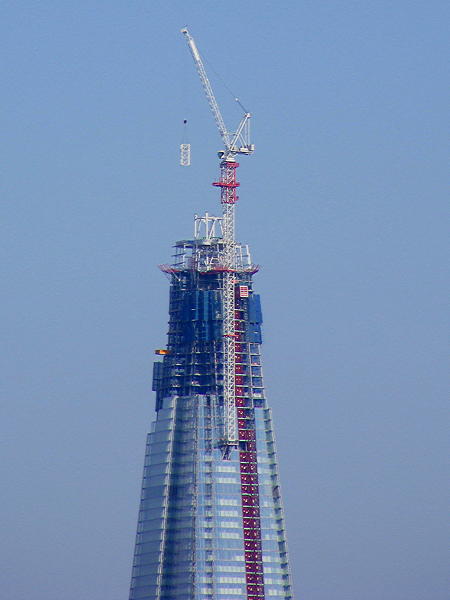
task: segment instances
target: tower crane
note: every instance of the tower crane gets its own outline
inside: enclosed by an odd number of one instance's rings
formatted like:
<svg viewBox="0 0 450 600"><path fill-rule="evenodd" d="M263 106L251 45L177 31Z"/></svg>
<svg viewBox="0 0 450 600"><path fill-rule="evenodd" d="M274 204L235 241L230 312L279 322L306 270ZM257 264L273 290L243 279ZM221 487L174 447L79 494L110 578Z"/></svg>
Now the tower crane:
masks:
<svg viewBox="0 0 450 600"><path fill-rule="evenodd" d="M236 406L235 371L236 334L235 329L235 280L236 264L235 223L234 206L238 199L236 190L239 185L236 176L236 170L239 164L236 160L236 155L252 155L255 146L250 142L250 122L251 114L245 110L238 98L235 99L240 106L244 110L244 114L235 132L231 132L227 129L198 49L194 40L186 27L180 30L185 37L208 101L225 148L218 152L220 163L220 180L212 184L221 189L221 202L223 211L222 222L223 245L222 264L224 273L223 286L223 344L224 366L224 417L225 426L224 437L225 451L224 455L228 455L232 447L237 446L238 442L238 428Z"/></svg>

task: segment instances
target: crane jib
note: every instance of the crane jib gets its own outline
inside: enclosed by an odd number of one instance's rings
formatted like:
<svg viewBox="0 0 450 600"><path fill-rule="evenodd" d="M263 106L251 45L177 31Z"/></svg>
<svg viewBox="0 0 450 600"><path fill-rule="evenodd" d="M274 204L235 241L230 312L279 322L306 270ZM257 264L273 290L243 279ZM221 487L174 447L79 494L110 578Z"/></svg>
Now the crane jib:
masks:
<svg viewBox="0 0 450 600"><path fill-rule="evenodd" d="M187 28L183 28L181 31L185 37L196 67L210 107L225 146L225 154L220 158L232 158L237 154L243 154L248 155L253 153L254 147L250 140L250 130L249 121L251 117L251 113L247 112L238 98L234 98L244 111L244 115L235 132L231 133L227 129L202 60L194 39L190 34Z"/></svg>

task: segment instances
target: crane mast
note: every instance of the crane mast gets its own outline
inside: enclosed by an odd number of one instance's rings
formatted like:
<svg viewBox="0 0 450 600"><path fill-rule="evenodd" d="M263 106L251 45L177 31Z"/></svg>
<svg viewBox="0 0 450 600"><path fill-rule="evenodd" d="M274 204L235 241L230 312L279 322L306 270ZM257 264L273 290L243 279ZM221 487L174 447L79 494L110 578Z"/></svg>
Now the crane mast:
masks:
<svg viewBox="0 0 450 600"><path fill-rule="evenodd" d="M221 189L223 249L222 253L223 279L223 315L224 405L224 442L227 452L234 446L238 445L238 427L236 405L235 356L236 348L235 313L235 282L236 260L235 223L235 205L238 199L236 190L239 185L237 180L236 171L239 165L235 158L237 154L250 155L254 150L254 146L250 141L250 122L251 114L244 110L244 114L235 132L228 132L195 42L187 29L183 27L181 31L185 37L221 137L225 148L217 153L220 159L220 179L212 184ZM236 102L243 108L237 97Z"/></svg>

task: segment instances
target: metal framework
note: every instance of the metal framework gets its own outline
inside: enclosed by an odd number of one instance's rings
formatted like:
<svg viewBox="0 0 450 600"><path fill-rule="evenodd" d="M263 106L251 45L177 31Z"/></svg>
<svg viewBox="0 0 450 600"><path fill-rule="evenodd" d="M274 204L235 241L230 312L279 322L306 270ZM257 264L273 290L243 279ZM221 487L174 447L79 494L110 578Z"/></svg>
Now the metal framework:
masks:
<svg viewBox="0 0 450 600"><path fill-rule="evenodd" d="M211 215L206 212L204 216L194 215L194 239L203 239L208 242L218 239L222 237L222 218ZM220 232L216 231L216 227L220 229Z"/></svg>
<svg viewBox="0 0 450 600"><path fill-rule="evenodd" d="M220 180L212 184L221 189L223 248L222 264L223 268L223 341L224 363L224 400L225 422L224 440L227 447L237 446L239 438L236 404L235 345L236 340L235 323L235 281L236 259L235 224L234 207L238 199L235 189L239 186L236 175L236 170L239 165L235 158L236 154L250 155L254 150L254 146L250 141L250 122L251 114L244 110L244 115L235 132L229 132L226 127L211 85L195 42L187 29L183 27L181 31L185 37L217 126L225 147L218 155L221 160L220 165ZM240 101L235 99L243 109Z"/></svg>
<svg viewBox="0 0 450 600"><path fill-rule="evenodd" d="M221 202L223 210L223 219L222 223L224 247L223 254L223 264L225 269L223 283L223 297L224 373L224 403L226 416L225 421L225 438L228 445L236 445L238 440L237 413L235 403L236 392L235 361L235 340L236 336L235 327L235 273L236 269L235 258L235 205L238 199L236 189L239 185L236 179L236 170L240 163L225 159L221 163L221 176L219 181L212 184L221 188Z"/></svg>

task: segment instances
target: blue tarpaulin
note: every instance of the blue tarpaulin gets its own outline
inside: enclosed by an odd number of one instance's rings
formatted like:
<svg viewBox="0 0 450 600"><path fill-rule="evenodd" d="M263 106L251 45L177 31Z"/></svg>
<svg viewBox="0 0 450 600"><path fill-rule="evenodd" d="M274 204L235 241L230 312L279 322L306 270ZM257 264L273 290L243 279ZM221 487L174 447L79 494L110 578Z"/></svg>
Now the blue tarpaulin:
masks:
<svg viewBox="0 0 450 600"><path fill-rule="evenodd" d="M184 295L180 318L183 325L183 329L182 334L185 342L189 343L195 341L207 341L219 340L222 335L222 305L219 290L196 290Z"/></svg>
<svg viewBox="0 0 450 600"><path fill-rule="evenodd" d="M247 327L247 333L248 341L252 343L262 343L261 325L263 321L262 314L260 298L260 294L251 294L248 299L248 313L249 317Z"/></svg>
<svg viewBox="0 0 450 600"><path fill-rule="evenodd" d="M222 336L222 302L219 290L196 290L184 295L181 310L180 320L182 324L182 335L185 343L190 343L194 341L211 341L220 340ZM262 315L260 298L259 294L251 294L248 299L248 320L246 324L246 340L252 343L262 343L261 326L263 320Z"/></svg>

